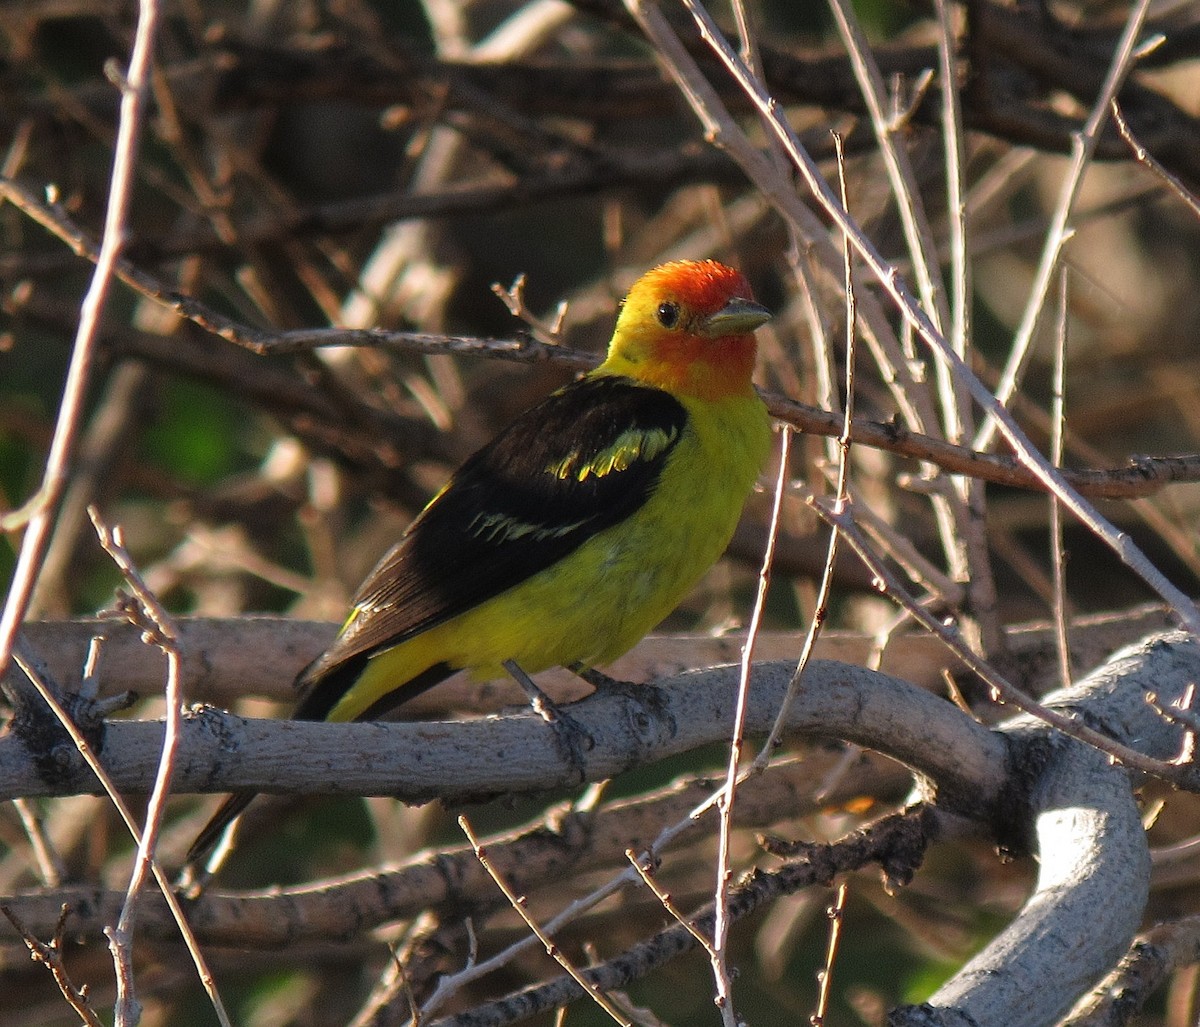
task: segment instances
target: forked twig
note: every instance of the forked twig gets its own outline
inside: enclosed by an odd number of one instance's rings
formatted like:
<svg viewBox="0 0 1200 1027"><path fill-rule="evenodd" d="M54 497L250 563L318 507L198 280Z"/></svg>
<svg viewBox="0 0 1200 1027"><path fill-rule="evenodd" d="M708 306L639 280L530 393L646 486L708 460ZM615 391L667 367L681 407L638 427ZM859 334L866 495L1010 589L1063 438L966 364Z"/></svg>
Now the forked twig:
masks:
<svg viewBox="0 0 1200 1027"><path fill-rule="evenodd" d="M120 528L106 526L93 506L88 511L102 547L118 566L136 596L136 605L122 602L120 615L143 627L143 640L160 648L167 660L164 736L158 771L148 803L144 828L137 842L137 850L124 904L116 926L107 930L117 968L118 986L118 1021L137 1022L136 1003L132 994L133 927L137 901L154 862L159 833L170 788L177 750L182 716L181 659L178 630L158 599L146 585L125 546Z"/></svg>
<svg viewBox="0 0 1200 1027"><path fill-rule="evenodd" d="M6 906L0 906L0 910L22 937L33 960L46 965L64 998L80 1018L85 1027L103 1027L103 1022L90 1004L87 985L76 986L71 979L62 960L66 924L71 912L71 906L64 902L50 943L43 942L31 934L12 910Z"/></svg>
<svg viewBox="0 0 1200 1027"><path fill-rule="evenodd" d="M506 289L498 283L493 283L491 287L493 293L501 300L512 315L527 324L536 338L545 345L555 345L561 333L568 310L568 303L564 300L558 304L552 321L548 322L538 317L526 304L524 294L526 283L526 275L522 272L514 281L511 287Z"/></svg>

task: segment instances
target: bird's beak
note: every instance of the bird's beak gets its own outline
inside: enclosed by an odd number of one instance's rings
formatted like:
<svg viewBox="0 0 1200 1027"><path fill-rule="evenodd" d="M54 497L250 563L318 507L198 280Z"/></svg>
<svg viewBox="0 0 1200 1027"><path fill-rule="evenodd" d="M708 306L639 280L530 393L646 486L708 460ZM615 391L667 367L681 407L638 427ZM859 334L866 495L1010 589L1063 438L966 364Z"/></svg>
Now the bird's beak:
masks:
<svg viewBox="0 0 1200 1027"><path fill-rule="evenodd" d="M723 307L703 320L699 327L699 334L711 338L749 333L771 320L772 316L771 312L757 302L747 299L733 298Z"/></svg>

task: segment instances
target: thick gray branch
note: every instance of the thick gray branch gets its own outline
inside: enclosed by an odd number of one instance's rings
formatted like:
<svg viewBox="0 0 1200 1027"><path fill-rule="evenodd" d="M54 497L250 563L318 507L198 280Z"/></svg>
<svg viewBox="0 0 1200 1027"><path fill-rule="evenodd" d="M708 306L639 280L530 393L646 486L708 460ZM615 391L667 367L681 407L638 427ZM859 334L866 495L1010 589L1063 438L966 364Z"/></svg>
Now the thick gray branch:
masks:
<svg viewBox="0 0 1200 1027"><path fill-rule="evenodd" d="M1149 856L1139 812L1127 774L1094 750L1059 736L1024 716L1001 727L1014 743L1014 771L1028 806L1028 822L1033 825L1040 870L1034 893L1010 926L923 1005L895 1010L889 1020L890 1027L1038 1027L1059 1022L1077 999L1117 962L1127 949L1144 912L1149 883ZM1170 759L1181 749L1181 731L1158 715L1144 697L1154 691L1164 706L1182 697L1189 685L1200 679L1200 644L1184 633L1172 633L1128 648L1070 689L1051 697L1050 704L1075 711L1091 724L1150 755Z"/></svg>
<svg viewBox="0 0 1200 1027"><path fill-rule="evenodd" d="M204 709L185 719L174 780L178 793L247 790L272 793L391 795L407 801L460 800L484 794L542 790L579 781L548 725L528 711L467 722L333 724L253 720ZM832 661L813 661L789 721L795 732L844 738L885 753L926 774L951 806L979 807L994 800L1004 780L1006 750L1003 741L940 698L896 678ZM623 694L598 694L570 707L571 714L593 737L596 745L583 754L585 779L604 780L635 766L728 738L733 717L738 668L724 667L679 676ZM50 751L31 752L15 731L0 739L0 798L99 792L99 787L67 741ZM104 729L102 759L119 788L134 792L149 790L156 768L164 730L158 721L109 721ZM794 665L779 661L755 666L748 729L763 734L770 728Z"/></svg>
<svg viewBox="0 0 1200 1027"><path fill-rule="evenodd" d="M981 819L1013 846L1027 844L1039 855L1040 873L1033 895L1011 925L924 1005L894 1011L893 1026L1031 1027L1055 1023L1125 952L1144 911L1150 872L1144 835L1128 774L1103 756L1025 716L987 731L942 700L895 678L832 661L816 661L789 719L793 732L841 737L888 754L927 777L940 807ZM259 791L388 794L415 801L547 788L570 783L575 775L547 726L527 712L463 723L331 725L252 721L206 711L190 718L184 731L176 780L178 790L254 789ZM737 671L729 667L673 677L643 689L588 698L570 709L597 742L583 757L588 780L610 777L627 768L725 738L732 718ZM1049 703L1149 755L1169 759L1181 751L1181 733L1145 701L1147 691L1168 707L1200 678L1200 645L1183 633L1159 635L1122 652ZM97 790L70 748L31 754L16 732L0 738L0 797ZM152 779L163 734L160 723L111 721L105 728L103 758L121 788L144 792ZM791 671L790 662L756 666L749 721L751 731L766 731Z"/></svg>

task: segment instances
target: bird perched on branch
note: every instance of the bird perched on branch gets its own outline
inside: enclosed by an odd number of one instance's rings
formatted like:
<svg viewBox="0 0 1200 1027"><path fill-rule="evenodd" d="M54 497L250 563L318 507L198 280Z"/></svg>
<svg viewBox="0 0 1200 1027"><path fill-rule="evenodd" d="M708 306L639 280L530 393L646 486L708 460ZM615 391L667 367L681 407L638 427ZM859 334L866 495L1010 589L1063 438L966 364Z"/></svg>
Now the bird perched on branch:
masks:
<svg viewBox="0 0 1200 1027"><path fill-rule="evenodd" d="M633 285L621 309L604 363L527 411L463 464L367 577L335 642L299 675L296 719L350 721L376 718L461 669L480 679L502 676L506 667L534 673L556 666L589 668L616 660L667 615L724 550L770 448L770 419L751 382L756 349L753 331L771 318L739 272L712 260L671 262L650 270ZM232 794L194 842L188 861L202 859L254 795Z"/></svg>

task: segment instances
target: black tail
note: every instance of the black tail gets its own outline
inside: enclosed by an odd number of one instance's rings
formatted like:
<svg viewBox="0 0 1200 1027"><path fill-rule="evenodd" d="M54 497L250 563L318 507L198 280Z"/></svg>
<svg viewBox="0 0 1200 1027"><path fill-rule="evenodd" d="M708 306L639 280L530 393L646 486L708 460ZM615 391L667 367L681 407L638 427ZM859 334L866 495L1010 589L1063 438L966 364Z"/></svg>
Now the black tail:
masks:
<svg viewBox="0 0 1200 1027"><path fill-rule="evenodd" d="M370 654L365 654L339 664L314 679L307 679L308 670L301 672L296 685L302 696L293 714L293 720L327 720L332 710L357 682L367 664ZM379 719L452 675L458 669L442 661L386 693L354 720L365 721Z"/></svg>
<svg viewBox="0 0 1200 1027"><path fill-rule="evenodd" d="M308 670L302 671L297 680L298 687L305 688L306 692L294 712L293 719L316 721L323 720L358 677L366 660L365 656L359 660L347 661L315 681L306 681ZM194 840L186 855L186 866L194 872L216 847L225 831L256 797L254 792L238 792L229 796L213 815ZM360 720L377 719L445 679L455 672L455 668L440 662L389 693L355 719Z"/></svg>
<svg viewBox="0 0 1200 1027"><path fill-rule="evenodd" d="M227 828L250 804L257 795L253 792L239 792L228 796L197 836L188 851L185 864L193 868L205 860L215 848Z"/></svg>

